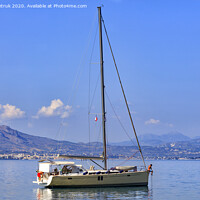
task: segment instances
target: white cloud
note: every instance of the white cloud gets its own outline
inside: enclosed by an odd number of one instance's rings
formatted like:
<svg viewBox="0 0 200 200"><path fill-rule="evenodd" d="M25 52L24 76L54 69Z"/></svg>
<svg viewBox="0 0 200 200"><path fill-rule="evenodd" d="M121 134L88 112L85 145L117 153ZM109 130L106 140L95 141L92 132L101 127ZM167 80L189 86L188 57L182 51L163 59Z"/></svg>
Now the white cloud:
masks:
<svg viewBox="0 0 200 200"><path fill-rule="evenodd" d="M144 123L147 124L156 124L160 123L160 120L157 120L152 118L148 120Z"/></svg>
<svg viewBox="0 0 200 200"><path fill-rule="evenodd" d="M63 105L65 104L59 99L54 99L56 100L52 100L50 106L46 107L44 106L38 111L36 116L32 117L38 119L40 117L44 117L59 116L61 118L65 118L69 117L69 116L72 111L72 106L67 105Z"/></svg>
<svg viewBox="0 0 200 200"><path fill-rule="evenodd" d="M17 106L9 105L10 104L2 105L0 103L0 117L2 120L6 120L19 118L23 118L25 116L25 112L21 110L18 108L15 107Z"/></svg>

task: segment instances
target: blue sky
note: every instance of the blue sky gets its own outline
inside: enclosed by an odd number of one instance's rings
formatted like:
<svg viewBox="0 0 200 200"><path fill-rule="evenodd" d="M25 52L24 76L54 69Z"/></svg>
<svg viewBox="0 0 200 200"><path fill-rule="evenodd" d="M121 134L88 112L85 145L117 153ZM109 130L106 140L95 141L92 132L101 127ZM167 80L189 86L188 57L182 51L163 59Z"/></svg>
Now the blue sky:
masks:
<svg viewBox="0 0 200 200"><path fill-rule="evenodd" d="M91 70L91 91L90 96L92 97L99 74L99 65L90 63L99 63L98 34L94 41L97 24L97 6L103 4L102 12L114 52L135 124L138 135L148 133L163 134L168 132L177 131L192 137L198 136L200 131L199 123L200 119L200 96L199 92L200 82L200 59L199 55L200 47L200 28L199 24L200 18L200 2L196 0L169 0L165 1L129 0L84 1L78 0L69 1L65 0L18 0L14 3L33 4L85 4L88 8L44 9L0 9L0 22L1 26L0 37L0 70L1 74L0 83L0 123L8 125L15 129L31 134L58 139L64 139L76 142L88 142L88 88L89 66ZM106 91L119 118L123 123L129 134L133 136L127 114L106 40L104 34L104 50ZM90 117L90 140L100 140L100 130L101 124L100 119L100 86L98 82ZM106 101L108 138L116 142L128 139L124 133L108 101ZM1 0L2 4L15 2L12 0ZM97 114L99 121L93 121ZM73 88L74 82L78 84ZM91 51L93 55L90 61ZM95 48L92 52L93 43ZM59 129L61 123L64 125Z"/></svg>

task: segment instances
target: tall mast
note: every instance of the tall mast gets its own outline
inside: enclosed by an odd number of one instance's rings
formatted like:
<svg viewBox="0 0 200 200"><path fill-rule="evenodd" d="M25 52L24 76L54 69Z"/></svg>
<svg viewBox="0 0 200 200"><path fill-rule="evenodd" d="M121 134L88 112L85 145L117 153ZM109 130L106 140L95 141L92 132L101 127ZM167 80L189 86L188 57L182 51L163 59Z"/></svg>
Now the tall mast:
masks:
<svg viewBox="0 0 200 200"><path fill-rule="evenodd" d="M104 164L104 169L107 169L107 159L106 142L106 137L105 120L105 114L106 116L105 109L105 104L104 87L104 79L103 60L103 52L102 35L102 24L101 11L101 7L98 7L98 13L99 29L99 34L100 50L100 61L101 77L101 90L102 106L102 120L103 142L103 148Z"/></svg>

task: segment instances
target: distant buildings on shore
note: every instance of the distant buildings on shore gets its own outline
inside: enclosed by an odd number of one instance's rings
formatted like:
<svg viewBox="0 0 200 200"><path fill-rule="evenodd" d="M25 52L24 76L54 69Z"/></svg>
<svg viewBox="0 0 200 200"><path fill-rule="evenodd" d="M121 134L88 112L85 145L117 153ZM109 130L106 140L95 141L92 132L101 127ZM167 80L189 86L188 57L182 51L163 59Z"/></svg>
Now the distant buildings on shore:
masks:
<svg viewBox="0 0 200 200"><path fill-rule="evenodd" d="M0 160L40 160L44 159L53 160L59 159L58 156L58 154L40 154L42 155L37 154L29 155L31 154L19 153L13 153L11 154L0 154ZM200 160L200 158L194 157L175 157L169 156L157 157L153 156L151 157L145 157L146 160ZM110 159L126 159L129 158L122 155L120 155L118 156L110 157ZM137 157L132 158L132 160L137 160L141 158L139 156Z"/></svg>

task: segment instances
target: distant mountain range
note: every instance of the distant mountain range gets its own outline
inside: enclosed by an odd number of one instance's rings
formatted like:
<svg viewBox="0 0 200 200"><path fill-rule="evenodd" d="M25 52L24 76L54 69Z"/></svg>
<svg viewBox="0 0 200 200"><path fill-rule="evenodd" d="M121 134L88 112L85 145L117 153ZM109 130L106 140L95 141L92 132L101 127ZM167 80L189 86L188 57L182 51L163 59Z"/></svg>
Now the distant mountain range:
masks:
<svg viewBox="0 0 200 200"><path fill-rule="evenodd" d="M29 135L12 129L8 126L2 125L0 128L0 154L20 153L35 154L33 153L42 154L58 154L79 155L83 155L98 156L102 155L103 150L102 143L92 142L94 143L74 143L67 141L59 141L43 137ZM148 159L176 159L181 158L200 159L200 138L192 139L180 133L171 133L160 136L150 134L140 137L143 152L144 156ZM128 156L129 157L134 155L138 151L138 147L128 143L129 142L123 142L119 143L116 143L112 145L108 145L107 150L109 158L116 158ZM138 158L139 153L134 157Z"/></svg>
<svg viewBox="0 0 200 200"><path fill-rule="evenodd" d="M74 143L67 141L59 141L43 137L29 135L12 129L7 126L4 125L0 126L0 154L2 154L7 153L5 154L14 153L27 153L31 154L35 153L40 154L58 154L79 155L83 155L98 156L102 155L103 150L103 146L102 143L97 142L87 143ZM118 146L113 146L115 147L108 146L108 151L111 156L114 157L117 155L123 155L123 153L127 151L130 153L136 152L137 148L132 146L130 147L122 147L118 148Z"/></svg>
<svg viewBox="0 0 200 200"><path fill-rule="evenodd" d="M160 135L150 134L146 134L139 136L139 140L141 145L144 146L156 146L168 143L175 142L183 141L187 141L191 140L191 138L182 134L183 133L175 132L171 132L166 134ZM111 145L120 146L129 146L133 145L131 141L122 141L124 142L115 143L111 143ZM135 141L135 139L132 140Z"/></svg>
<svg viewBox="0 0 200 200"><path fill-rule="evenodd" d="M82 144L65 141L59 141L44 137L35 136L23 133L16 130L14 130L7 126L3 125L1 126L0 127L0 153L35 153L33 152L40 153L67 153L65 152L72 153L75 149L79 149L81 145L82 149L87 152L88 147L89 148L87 144L81 143ZM97 149L100 145L94 144L93 144Z"/></svg>

